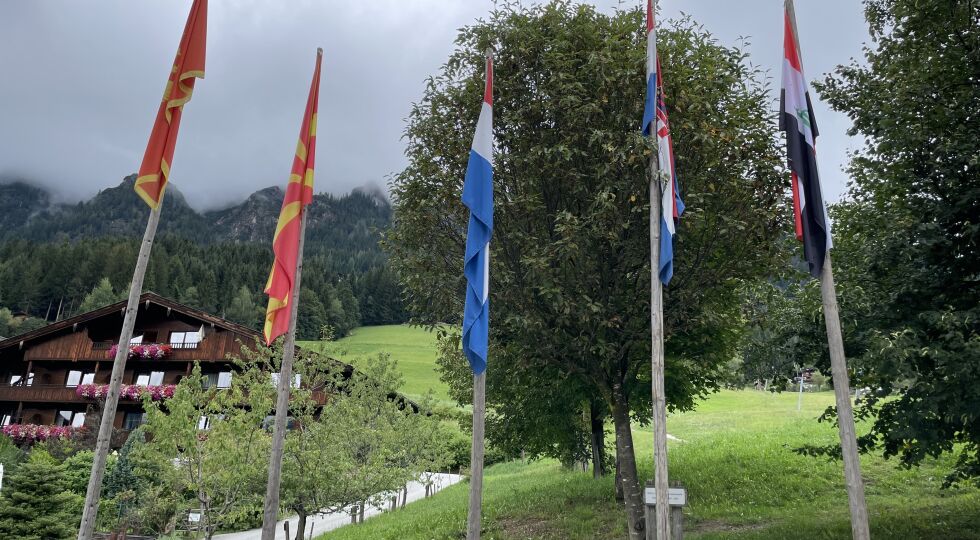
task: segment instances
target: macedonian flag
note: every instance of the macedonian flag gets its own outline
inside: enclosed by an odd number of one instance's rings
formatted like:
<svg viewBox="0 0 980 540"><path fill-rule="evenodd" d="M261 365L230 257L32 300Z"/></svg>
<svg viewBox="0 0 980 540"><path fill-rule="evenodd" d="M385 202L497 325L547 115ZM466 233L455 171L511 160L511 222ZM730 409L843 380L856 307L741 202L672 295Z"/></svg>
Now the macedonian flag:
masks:
<svg viewBox="0 0 980 540"><path fill-rule="evenodd" d="M162 200L170 172L183 106L191 99L195 78L204 78L207 22L207 0L194 0L165 89L135 184L135 192L152 208L156 208Z"/></svg>
<svg viewBox="0 0 980 540"><path fill-rule="evenodd" d="M318 49L314 73L291 172L273 241L274 260L265 291L269 298L264 329L264 334L268 345L278 337L289 330L290 304L294 291L297 263L300 256L301 218L305 207L312 201L313 193L318 98L322 53L322 49Z"/></svg>

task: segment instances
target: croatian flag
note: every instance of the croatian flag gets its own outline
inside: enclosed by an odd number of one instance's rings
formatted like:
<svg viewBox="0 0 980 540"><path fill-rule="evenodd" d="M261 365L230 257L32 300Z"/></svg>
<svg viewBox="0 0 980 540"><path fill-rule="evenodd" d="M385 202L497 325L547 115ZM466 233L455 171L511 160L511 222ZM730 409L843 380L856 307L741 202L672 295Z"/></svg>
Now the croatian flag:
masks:
<svg viewBox="0 0 980 540"><path fill-rule="evenodd" d="M680 198L668 119L663 93L663 84L656 44L655 14L652 0L647 1L647 89L643 119L643 135L651 136L655 126L657 139L661 194L662 195L659 276L662 283L667 286L673 275L673 238L676 233L676 224L684 210L684 204Z"/></svg>
<svg viewBox="0 0 980 540"><path fill-rule="evenodd" d="M467 282L463 323L462 346L476 376L486 371L487 361L489 317L489 244L493 229L493 174L492 95L493 69L492 56L487 56L485 94L471 150L461 198L470 211L464 262L464 275Z"/></svg>
<svg viewBox="0 0 980 540"><path fill-rule="evenodd" d="M803 74L801 58L796 30L795 15L791 1L786 1L784 21L784 53L781 100L780 128L786 132L788 160L791 176L796 234L797 238L803 242L805 259L813 276L820 277L826 254L832 246L831 227L819 180L815 154L815 139L818 133L806 82Z"/></svg>

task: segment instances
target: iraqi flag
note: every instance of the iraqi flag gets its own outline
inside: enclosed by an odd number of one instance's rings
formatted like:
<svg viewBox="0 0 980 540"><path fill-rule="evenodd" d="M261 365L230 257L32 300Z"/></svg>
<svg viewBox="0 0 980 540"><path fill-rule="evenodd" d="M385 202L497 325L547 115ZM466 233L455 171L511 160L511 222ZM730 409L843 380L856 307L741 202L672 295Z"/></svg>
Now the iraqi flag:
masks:
<svg viewBox="0 0 980 540"><path fill-rule="evenodd" d="M493 65L492 56L487 56L485 94L471 150L462 193L462 201L470 210L464 261L464 275L467 281L463 322L462 347L475 375L483 374L487 365L489 318L489 244L493 229L493 158L492 107Z"/></svg>
<svg viewBox="0 0 980 540"><path fill-rule="evenodd" d="M791 173L796 235L803 243L805 256L811 275L820 277L827 251L832 247L831 228L819 180L815 152L815 139L818 133L806 82L803 72L794 11L792 1L787 1L784 20L784 53L781 100L780 128L786 132L788 162Z"/></svg>
<svg viewBox="0 0 980 540"><path fill-rule="evenodd" d="M676 225L685 207L680 197L667 112L664 99L662 74L656 47L655 13L652 0L647 1L647 89L643 119L643 135L651 136L655 124L656 130L661 191L662 196L659 274L661 282L666 286L671 279L673 274L673 239L676 234Z"/></svg>

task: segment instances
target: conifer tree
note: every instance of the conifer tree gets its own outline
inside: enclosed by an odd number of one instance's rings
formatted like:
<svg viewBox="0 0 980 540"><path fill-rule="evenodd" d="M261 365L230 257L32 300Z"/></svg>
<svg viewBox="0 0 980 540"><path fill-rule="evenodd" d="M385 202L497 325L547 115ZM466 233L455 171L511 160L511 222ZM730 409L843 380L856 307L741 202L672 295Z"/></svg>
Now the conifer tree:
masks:
<svg viewBox="0 0 980 540"><path fill-rule="evenodd" d="M100 281L83 300L78 312L83 313L97 309L116 302L120 299L119 295L115 292L108 277L103 277Z"/></svg>
<svg viewBox="0 0 980 540"><path fill-rule="evenodd" d="M27 540L57 540L74 538L80 515L72 515L70 509L77 506L77 496L65 490L63 467L44 450L35 449L28 460L17 468L6 481L0 499L0 538Z"/></svg>

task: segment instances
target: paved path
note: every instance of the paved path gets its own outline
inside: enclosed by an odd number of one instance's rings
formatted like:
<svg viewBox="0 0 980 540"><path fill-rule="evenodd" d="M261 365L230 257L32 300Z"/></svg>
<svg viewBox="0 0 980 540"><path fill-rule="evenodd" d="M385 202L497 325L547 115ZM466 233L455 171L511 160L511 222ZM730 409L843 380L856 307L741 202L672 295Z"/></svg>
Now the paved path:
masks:
<svg viewBox="0 0 980 540"><path fill-rule="evenodd" d="M309 534L310 521L312 521L314 537L328 531L336 529L350 524L350 514L346 512L319 515L307 519L306 534ZM248 531L215 535L213 540L261 540L261 529L254 529ZM461 481L463 477L453 474L436 474L433 490L437 491ZM416 482L409 482L408 487L408 503L424 498L425 491L424 486ZM283 529L284 520L277 523L275 540L285 540L285 533ZM294 516L288 519L290 523L290 538L295 538L298 518ZM365 519L383 513L370 505L365 510Z"/></svg>

